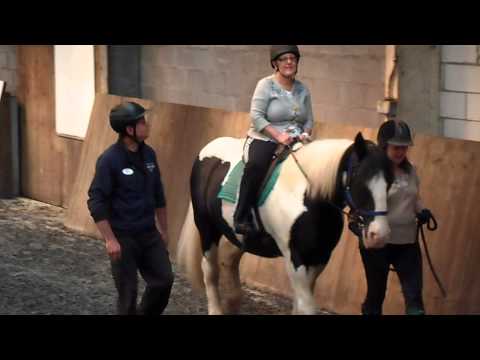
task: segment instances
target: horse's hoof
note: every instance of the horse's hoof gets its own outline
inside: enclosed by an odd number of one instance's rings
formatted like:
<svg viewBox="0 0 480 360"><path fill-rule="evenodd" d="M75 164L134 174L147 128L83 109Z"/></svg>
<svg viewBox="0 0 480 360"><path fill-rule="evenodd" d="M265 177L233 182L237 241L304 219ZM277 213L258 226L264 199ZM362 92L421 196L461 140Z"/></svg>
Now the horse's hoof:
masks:
<svg viewBox="0 0 480 360"><path fill-rule="evenodd" d="M225 315L219 310L211 310L213 311L209 311L208 315Z"/></svg>

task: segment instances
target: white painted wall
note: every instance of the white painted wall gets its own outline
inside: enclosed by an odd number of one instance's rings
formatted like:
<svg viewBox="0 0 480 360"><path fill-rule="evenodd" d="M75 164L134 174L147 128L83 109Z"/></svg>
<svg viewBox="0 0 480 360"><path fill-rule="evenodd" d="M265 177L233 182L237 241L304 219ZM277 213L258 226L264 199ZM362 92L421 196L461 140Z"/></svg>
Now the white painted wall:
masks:
<svg viewBox="0 0 480 360"><path fill-rule="evenodd" d="M444 123L444 136L469 140L480 141L480 45L443 45L441 63L442 65L441 80L440 115Z"/></svg>
<svg viewBox="0 0 480 360"><path fill-rule="evenodd" d="M91 112L94 102L95 94L95 78L94 49L94 45L54 45L55 71L55 108L56 130L58 134L82 138L86 136L88 126Z"/></svg>
<svg viewBox="0 0 480 360"><path fill-rule="evenodd" d="M16 95L16 45L0 45L0 80L6 82L6 88L3 90L11 95Z"/></svg>

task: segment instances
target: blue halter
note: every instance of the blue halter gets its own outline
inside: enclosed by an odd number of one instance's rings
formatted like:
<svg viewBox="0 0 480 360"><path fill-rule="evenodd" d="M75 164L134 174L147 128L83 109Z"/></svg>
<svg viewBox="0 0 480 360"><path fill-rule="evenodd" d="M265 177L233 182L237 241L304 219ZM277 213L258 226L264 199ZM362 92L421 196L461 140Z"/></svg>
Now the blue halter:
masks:
<svg viewBox="0 0 480 360"><path fill-rule="evenodd" d="M364 218L370 217L372 218L378 216L386 216L388 213L388 211L376 211L364 210L356 206L354 202L351 194L350 181L352 174L352 156L350 156L348 163L347 177L345 189L344 193L345 197L346 203L350 208L357 216L359 221L363 224L367 224Z"/></svg>

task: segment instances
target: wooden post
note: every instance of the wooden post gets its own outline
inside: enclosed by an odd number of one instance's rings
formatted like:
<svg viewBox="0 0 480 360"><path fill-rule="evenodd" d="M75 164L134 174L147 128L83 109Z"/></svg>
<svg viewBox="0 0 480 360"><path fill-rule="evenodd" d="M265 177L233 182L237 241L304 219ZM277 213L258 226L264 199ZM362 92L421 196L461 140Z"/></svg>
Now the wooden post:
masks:
<svg viewBox="0 0 480 360"><path fill-rule="evenodd" d="M95 70L95 92L102 94L108 94L109 91L108 86L108 45L94 45Z"/></svg>

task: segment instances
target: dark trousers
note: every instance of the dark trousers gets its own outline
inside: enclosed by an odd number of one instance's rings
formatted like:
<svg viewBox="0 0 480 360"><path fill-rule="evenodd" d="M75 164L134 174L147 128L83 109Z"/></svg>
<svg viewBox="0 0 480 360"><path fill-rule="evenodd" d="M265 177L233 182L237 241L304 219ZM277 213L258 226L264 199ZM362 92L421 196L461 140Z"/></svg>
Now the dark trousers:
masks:
<svg viewBox="0 0 480 360"><path fill-rule="evenodd" d="M244 173L241 184L238 204L235 217L239 219L244 219L249 214L249 210L253 207L256 200L259 189L273 160L273 156L278 145L275 143L269 141L253 140L249 147L248 156L248 160L245 166Z"/></svg>
<svg viewBox="0 0 480 360"><path fill-rule="evenodd" d="M174 278L168 252L159 232L156 229L149 232L134 235L116 234L121 247L121 259L116 261L111 261L111 268L114 281L118 292L117 307L117 313L120 315L133 315L138 313L146 315L157 315L162 314L168 303ZM138 277L137 270L139 271L146 283L145 291L138 312L137 307Z"/></svg>
<svg viewBox="0 0 480 360"><path fill-rule="evenodd" d="M422 296L422 262L421 251L418 242L414 244L399 245L387 244L385 248L381 249L366 249L360 246L360 252L366 275L367 283L367 295L362 307L362 314L381 315L386 292L390 264L393 266L399 278L405 302L406 314L424 314L424 306Z"/></svg>

